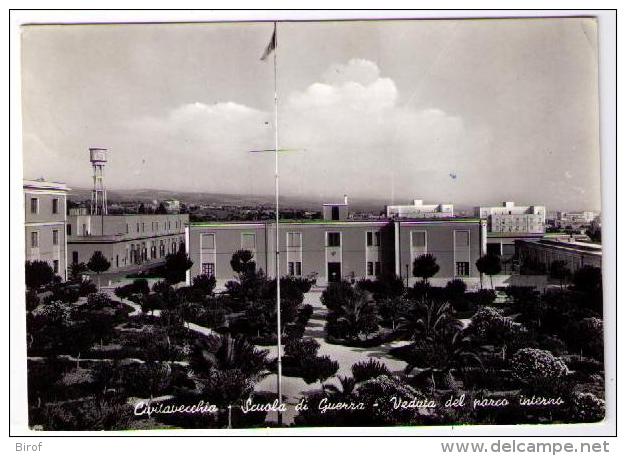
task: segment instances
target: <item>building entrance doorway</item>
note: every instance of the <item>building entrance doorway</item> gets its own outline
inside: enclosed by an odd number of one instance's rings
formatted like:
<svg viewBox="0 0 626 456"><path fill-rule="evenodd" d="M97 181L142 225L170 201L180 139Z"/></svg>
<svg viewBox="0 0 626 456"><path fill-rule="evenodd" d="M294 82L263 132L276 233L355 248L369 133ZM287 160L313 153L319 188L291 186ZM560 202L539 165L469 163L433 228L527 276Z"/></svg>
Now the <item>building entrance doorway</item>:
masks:
<svg viewBox="0 0 626 456"><path fill-rule="evenodd" d="M337 282L341 281L341 263L339 262L328 262L327 266L328 276L328 282Z"/></svg>

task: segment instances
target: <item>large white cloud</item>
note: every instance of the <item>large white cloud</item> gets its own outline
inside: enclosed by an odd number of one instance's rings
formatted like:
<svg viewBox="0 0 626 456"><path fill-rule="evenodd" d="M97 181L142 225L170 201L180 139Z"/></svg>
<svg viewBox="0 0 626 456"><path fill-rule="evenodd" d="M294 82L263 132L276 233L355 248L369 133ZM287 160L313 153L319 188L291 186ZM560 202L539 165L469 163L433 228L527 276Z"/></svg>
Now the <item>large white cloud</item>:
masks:
<svg viewBox="0 0 626 456"><path fill-rule="evenodd" d="M461 177L477 176L481 154L489 148L490 135L477 128L469 129L462 119L433 107L416 108L417 103L405 106L394 81L383 76L375 62L355 58L347 63L333 65L320 77L320 81L281 97L279 126L281 146L302 151L281 156L282 191L289 194L326 196L348 194L389 199L393 194L428 198L434 195L452 199L457 191L448 173L455 173ZM131 126L142 150L150 150L141 160L149 159L150 176L163 171L178 186L196 190L271 193L273 180L271 155L259 156L248 154L247 150L273 147L273 114L231 102L213 104L193 103L177 107L163 117L142 119ZM137 180L146 179L139 173Z"/></svg>

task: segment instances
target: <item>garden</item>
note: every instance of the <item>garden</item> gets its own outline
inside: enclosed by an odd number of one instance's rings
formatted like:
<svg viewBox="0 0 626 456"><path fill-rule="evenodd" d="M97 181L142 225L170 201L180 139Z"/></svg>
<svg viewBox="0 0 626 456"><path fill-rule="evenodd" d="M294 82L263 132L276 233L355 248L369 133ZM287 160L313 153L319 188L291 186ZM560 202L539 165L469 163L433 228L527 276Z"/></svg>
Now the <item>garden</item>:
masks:
<svg viewBox="0 0 626 456"><path fill-rule="evenodd" d="M313 291L314 280L290 276L280 278L281 298L283 400L291 406L305 400L309 407L298 409L283 425L304 426L356 426L454 424L496 424L594 422L604 417L604 374L601 270L586 265L571 275L551 265L556 284L541 293L531 287L510 287L494 290L485 279L482 289L469 292L461 279L452 280L443 287L432 286L428 281L438 270L435 257L426 255L415 260L412 275L421 279L409 288L396 276L380 276L373 280L343 281ZM82 277L86 265L75 267L69 281L62 283L45 262L26 262L26 296L29 420L32 429L55 430L100 430L182 428L256 427L277 425L269 409L246 410L246 403L273 403L277 394L263 385L276 374L276 281L257 268L250 251L236 251L231 260L234 278L218 291L214 277L200 275L188 285L182 283L191 263L182 249L167 260L162 279L151 285L142 277L106 291ZM480 271L489 277L498 274L498 258L481 259ZM198 413L190 407L202 403L213 408L211 413ZM308 387L289 388L291 378ZM455 407L440 406L454 401L468 405ZM324 326L314 336L312 330L317 323ZM507 406L482 406L505 402Z"/></svg>

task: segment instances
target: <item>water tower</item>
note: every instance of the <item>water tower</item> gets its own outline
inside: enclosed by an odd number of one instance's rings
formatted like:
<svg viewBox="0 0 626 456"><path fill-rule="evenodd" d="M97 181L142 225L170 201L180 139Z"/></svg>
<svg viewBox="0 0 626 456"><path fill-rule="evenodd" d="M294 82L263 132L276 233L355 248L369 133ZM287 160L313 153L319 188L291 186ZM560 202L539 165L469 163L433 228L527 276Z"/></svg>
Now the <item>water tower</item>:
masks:
<svg viewBox="0 0 626 456"><path fill-rule="evenodd" d="M93 169L93 186L91 198L91 215L107 215L107 202L106 189L104 183L104 167L107 161L107 149L101 148L90 148L90 159Z"/></svg>

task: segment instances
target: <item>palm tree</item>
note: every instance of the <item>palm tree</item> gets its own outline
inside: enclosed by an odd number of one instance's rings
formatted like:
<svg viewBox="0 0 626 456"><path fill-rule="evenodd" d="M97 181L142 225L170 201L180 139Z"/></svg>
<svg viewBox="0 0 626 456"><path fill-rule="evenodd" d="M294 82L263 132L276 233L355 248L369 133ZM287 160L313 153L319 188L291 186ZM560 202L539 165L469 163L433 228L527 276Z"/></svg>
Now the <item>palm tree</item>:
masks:
<svg viewBox="0 0 626 456"><path fill-rule="evenodd" d="M454 312L450 302L442 302L432 299L422 299L415 303L414 309L402 317L399 327L400 330L411 335L411 339L417 340L430 338L435 340L441 333L459 330L462 326L461 322L453 317Z"/></svg>
<svg viewBox="0 0 626 456"><path fill-rule="evenodd" d="M242 337L231 337L229 333L224 335L207 337L198 339L192 351L190 362L195 372L207 373L212 370L221 370L238 369L251 378L257 379L266 368L268 351L264 350L258 349Z"/></svg>
<svg viewBox="0 0 626 456"><path fill-rule="evenodd" d="M338 376L339 386L332 384L327 384L323 385L323 391L335 399L340 402L347 402L353 394L355 390L356 385L356 381L353 377L343 376Z"/></svg>
<svg viewBox="0 0 626 456"><path fill-rule="evenodd" d="M337 316L336 321L341 326L347 328L347 332L346 336L353 339L358 337L360 333L367 334L375 332L378 327L378 318L375 307L370 301L367 294L359 290L355 290L355 293L340 303L337 309L333 311Z"/></svg>
<svg viewBox="0 0 626 456"><path fill-rule="evenodd" d="M432 355L425 367L416 365L413 361L409 360L405 369L405 374L409 375L413 370L420 367L425 371L430 373L433 389L433 395L436 388L434 373L438 372L449 378L454 379L453 372L461 370L472 365L477 366L484 369L482 360L478 352L473 349L471 344L471 340L463 329L456 329L458 330L443 333L443 337L441 337L436 340L428 338L425 342L429 347Z"/></svg>

